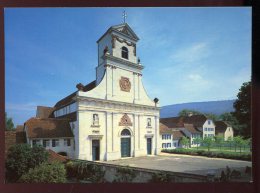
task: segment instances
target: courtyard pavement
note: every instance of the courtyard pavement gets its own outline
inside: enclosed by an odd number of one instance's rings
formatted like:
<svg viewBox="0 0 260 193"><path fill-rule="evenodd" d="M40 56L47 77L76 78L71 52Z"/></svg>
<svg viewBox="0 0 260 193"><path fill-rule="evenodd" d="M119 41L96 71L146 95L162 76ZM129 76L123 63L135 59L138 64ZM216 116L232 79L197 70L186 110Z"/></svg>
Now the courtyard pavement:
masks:
<svg viewBox="0 0 260 193"><path fill-rule="evenodd" d="M161 153L160 155L152 156L148 156L128 158L112 161L107 161L103 163L111 164L128 166L132 166L134 167L152 169L179 172L197 174L206 175L209 173L214 173L220 175L221 171L225 169L227 165L231 168L244 172L246 167L247 166L252 167L252 162L226 159L218 158L210 158L199 156L191 156L187 155L173 154Z"/></svg>

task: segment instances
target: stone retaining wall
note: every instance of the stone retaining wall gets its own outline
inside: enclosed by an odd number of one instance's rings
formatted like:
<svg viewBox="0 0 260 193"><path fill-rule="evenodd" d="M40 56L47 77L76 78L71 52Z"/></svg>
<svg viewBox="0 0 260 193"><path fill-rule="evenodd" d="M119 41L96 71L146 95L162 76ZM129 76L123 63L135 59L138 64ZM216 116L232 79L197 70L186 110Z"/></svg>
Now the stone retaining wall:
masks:
<svg viewBox="0 0 260 193"><path fill-rule="evenodd" d="M77 162L83 162L95 165L101 167L105 172L105 176L104 174L105 181L110 182L124 182L125 179L127 182L140 183L144 183L151 182L152 177L156 175L157 177L161 177L163 175L165 180L166 180L165 176L167 176L167 181L170 182L206 182L213 181L214 176L209 176L193 174L176 172L166 171L164 171L149 169L140 168L127 166L123 166L111 164L97 162L81 160L74 160ZM128 180L125 178L129 177L128 172L133 173L133 177L128 178Z"/></svg>

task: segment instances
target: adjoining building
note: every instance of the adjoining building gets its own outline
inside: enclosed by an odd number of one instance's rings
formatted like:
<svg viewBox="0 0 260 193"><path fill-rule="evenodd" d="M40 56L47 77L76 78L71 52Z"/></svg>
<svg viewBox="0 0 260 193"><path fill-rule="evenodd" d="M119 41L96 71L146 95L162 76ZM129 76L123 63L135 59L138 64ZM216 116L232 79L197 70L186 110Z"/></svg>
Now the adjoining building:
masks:
<svg viewBox="0 0 260 193"><path fill-rule="evenodd" d="M98 40L98 64L96 67L96 79L85 86L81 83L76 85L77 90L68 96L59 101L52 107L47 107L39 106L37 110L37 116L25 122L24 129L26 133L27 143L32 145L36 144L40 144L58 153L66 154L71 158L87 160L112 160L119 159L123 157L134 157L148 155L155 155L160 152L161 146L159 136L159 107L158 98L153 100L149 98L144 88L142 81L142 71L144 67L137 56L137 43L139 38L127 23L111 26Z"/></svg>
<svg viewBox="0 0 260 193"><path fill-rule="evenodd" d="M190 115L188 116L173 117L165 118L161 118L160 121L160 135L162 140L165 135L171 135L172 143L176 145L174 147L174 145L170 147L166 147L162 144L162 148L172 148L181 147L180 141L183 136L187 137L189 139L190 147L194 147L201 144L197 144L194 140L196 138L214 137L215 135L215 126L214 122L210 119L209 119L204 115ZM175 135L179 136L177 137L174 136L174 132L175 130Z"/></svg>
<svg viewBox="0 0 260 193"><path fill-rule="evenodd" d="M225 141L229 139L227 138L229 138L233 139L234 133L233 129L227 122L221 121L217 121L215 122L216 128L215 127L216 131L216 135L219 136L223 137Z"/></svg>

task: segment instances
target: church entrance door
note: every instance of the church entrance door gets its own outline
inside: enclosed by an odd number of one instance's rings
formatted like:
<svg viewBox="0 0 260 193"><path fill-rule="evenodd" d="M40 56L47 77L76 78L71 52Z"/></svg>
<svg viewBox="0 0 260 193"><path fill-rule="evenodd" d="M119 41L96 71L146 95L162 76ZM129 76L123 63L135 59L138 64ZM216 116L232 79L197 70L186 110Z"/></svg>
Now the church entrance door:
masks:
<svg viewBox="0 0 260 193"><path fill-rule="evenodd" d="M147 138L147 154L150 155L151 155L152 145L152 138Z"/></svg>
<svg viewBox="0 0 260 193"><path fill-rule="evenodd" d="M98 140L92 140L92 160L95 161L100 160L100 141Z"/></svg>
<svg viewBox="0 0 260 193"><path fill-rule="evenodd" d="M131 138L130 133L128 129L124 129L121 133L121 157L128 157L132 156L130 154L131 150L130 152L131 148Z"/></svg>

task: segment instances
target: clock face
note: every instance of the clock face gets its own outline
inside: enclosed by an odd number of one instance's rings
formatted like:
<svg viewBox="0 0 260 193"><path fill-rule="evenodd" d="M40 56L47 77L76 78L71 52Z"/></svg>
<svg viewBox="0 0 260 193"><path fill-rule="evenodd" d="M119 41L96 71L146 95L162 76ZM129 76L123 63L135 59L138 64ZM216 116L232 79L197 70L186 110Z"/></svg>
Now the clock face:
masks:
<svg viewBox="0 0 260 193"><path fill-rule="evenodd" d="M130 92L131 86L131 82L130 84L129 78L123 77L122 76L119 82L121 90L126 92Z"/></svg>

